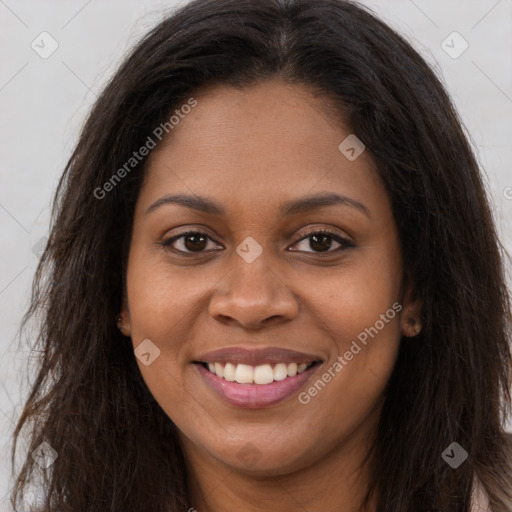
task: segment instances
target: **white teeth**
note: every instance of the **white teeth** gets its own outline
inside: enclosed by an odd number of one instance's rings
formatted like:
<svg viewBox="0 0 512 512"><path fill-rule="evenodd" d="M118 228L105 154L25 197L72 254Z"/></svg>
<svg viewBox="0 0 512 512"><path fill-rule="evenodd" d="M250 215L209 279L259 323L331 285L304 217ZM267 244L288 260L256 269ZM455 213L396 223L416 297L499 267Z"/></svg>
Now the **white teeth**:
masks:
<svg viewBox="0 0 512 512"><path fill-rule="evenodd" d="M287 365L283 363L279 363L274 367L273 374L273 379L276 381L284 380L288 375L287 374Z"/></svg>
<svg viewBox="0 0 512 512"><path fill-rule="evenodd" d="M299 364L297 368L297 372L298 374L301 373L306 370L307 366L307 364L303 363L301 364Z"/></svg>
<svg viewBox="0 0 512 512"><path fill-rule="evenodd" d="M297 373L297 364L295 363L291 363L287 365L287 375L290 377L292 377L296 375Z"/></svg>
<svg viewBox="0 0 512 512"><path fill-rule="evenodd" d="M265 364L254 367L254 366L244 364L222 363L208 363L208 367L209 371L226 380L231 382L235 381L241 384L255 384L262 385L269 384L275 381L280 381L289 377L293 377L305 371L309 366L305 363L298 364L296 363L278 363L274 365L269 364Z"/></svg>
<svg viewBox="0 0 512 512"><path fill-rule="evenodd" d="M243 364L237 364L235 372L235 378L236 382L241 383L247 383L249 384L253 382L254 371L252 366L247 365Z"/></svg>
<svg viewBox="0 0 512 512"><path fill-rule="evenodd" d="M254 384L268 384L274 381L274 373L272 368L270 364L266 364L264 365L258 366L254 368Z"/></svg>
<svg viewBox="0 0 512 512"><path fill-rule="evenodd" d="M228 381L235 381L235 367L236 366L231 363L227 363L224 368L224 374L223 378Z"/></svg>
<svg viewBox="0 0 512 512"><path fill-rule="evenodd" d="M214 367L214 371L211 373L214 373L220 377L224 377L224 367L219 363L215 363Z"/></svg>

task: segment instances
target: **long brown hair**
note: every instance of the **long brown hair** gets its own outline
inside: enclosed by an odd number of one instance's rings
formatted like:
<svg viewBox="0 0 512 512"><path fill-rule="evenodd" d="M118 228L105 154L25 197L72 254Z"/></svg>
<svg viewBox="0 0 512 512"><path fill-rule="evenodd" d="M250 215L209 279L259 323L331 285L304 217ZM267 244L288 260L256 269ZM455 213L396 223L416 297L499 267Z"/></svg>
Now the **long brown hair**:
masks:
<svg viewBox="0 0 512 512"><path fill-rule="evenodd" d="M396 366L389 383L377 437L371 452L371 483L366 501L376 496L379 512L434 510L469 512L472 478L476 474L484 485L495 512L512 511L512 449L503 425L511 409L512 361L510 346L511 306L504 278L504 252L499 242L477 162L459 118L439 79L410 45L362 5L340 0L195 0L166 18L139 42L104 89L90 113L57 188L48 243L35 274L30 307L22 324L40 318L36 349L42 354L32 387L14 433L12 464L24 429L28 429L29 451L17 475L11 500L15 508L23 498L24 490L40 473L44 478L39 493L44 499L44 511L160 512L188 510L186 469L174 425L155 401L139 373L132 347L118 331L114 320L120 309L134 209L145 168L144 159L102 197L94 193L112 178L163 121L197 89L214 83L243 88L256 81L277 78L313 87L336 107L332 113L348 121L352 130L372 154L390 197L400 236L405 274L415 281L415 294L423 300L423 331L412 341L403 337ZM59 455L48 470L39 469L30 454L45 440ZM469 458L455 471L440 456L455 441L469 453Z"/></svg>

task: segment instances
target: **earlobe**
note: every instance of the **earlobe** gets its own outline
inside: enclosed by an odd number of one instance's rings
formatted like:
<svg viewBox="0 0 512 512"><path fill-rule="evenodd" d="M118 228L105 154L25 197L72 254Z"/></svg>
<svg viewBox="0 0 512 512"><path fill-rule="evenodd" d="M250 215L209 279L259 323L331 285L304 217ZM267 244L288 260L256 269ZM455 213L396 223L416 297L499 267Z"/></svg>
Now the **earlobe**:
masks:
<svg viewBox="0 0 512 512"><path fill-rule="evenodd" d="M403 317L402 322L402 334L406 337L412 337L416 336L421 332L422 326L421 321L418 316L406 316L408 317Z"/></svg>
<svg viewBox="0 0 512 512"><path fill-rule="evenodd" d="M124 336L130 337L131 333L130 318L128 310L126 304L125 298L123 298L122 304L122 308L121 313L117 315L116 319L116 323L117 327L121 332Z"/></svg>
<svg viewBox="0 0 512 512"><path fill-rule="evenodd" d="M423 302L421 298L417 297L413 299L412 296L412 286L408 286L405 294L404 307L402 312L401 327L403 336L408 337L415 337L422 331L421 313Z"/></svg>
<svg viewBox="0 0 512 512"><path fill-rule="evenodd" d="M130 336L131 331L130 327L129 322L123 320L123 316L124 315L120 314L116 317L116 323L117 327L121 332L124 335L128 337Z"/></svg>

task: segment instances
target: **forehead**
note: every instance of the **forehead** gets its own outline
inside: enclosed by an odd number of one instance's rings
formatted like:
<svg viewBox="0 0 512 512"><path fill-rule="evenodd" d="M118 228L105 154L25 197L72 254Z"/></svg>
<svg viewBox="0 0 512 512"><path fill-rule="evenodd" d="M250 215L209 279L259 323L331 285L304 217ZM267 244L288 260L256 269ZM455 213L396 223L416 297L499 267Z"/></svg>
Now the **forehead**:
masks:
<svg viewBox="0 0 512 512"><path fill-rule="evenodd" d="M146 204L160 194L175 192L213 196L245 206L267 206L274 201L281 201L283 195L294 196L329 190L342 193L362 202L369 197L385 193L377 174L372 157L366 149L357 159L351 161L340 151L339 146L351 133L350 127L330 109L329 102L305 86L287 84L279 81L270 81L240 89L224 86L211 87L193 95L198 104L181 118L149 157L146 178L140 198Z"/></svg>

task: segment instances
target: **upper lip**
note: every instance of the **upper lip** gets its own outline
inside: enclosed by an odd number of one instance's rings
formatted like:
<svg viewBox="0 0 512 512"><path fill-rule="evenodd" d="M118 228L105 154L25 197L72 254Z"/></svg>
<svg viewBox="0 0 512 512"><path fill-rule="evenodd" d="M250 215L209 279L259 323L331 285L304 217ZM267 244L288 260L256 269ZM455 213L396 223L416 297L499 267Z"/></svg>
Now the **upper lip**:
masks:
<svg viewBox="0 0 512 512"><path fill-rule="evenodd" d="M317 361L321 362L322 358L317 355L276 347L254 348L250 349L243 347L232 346L234 347L226 347L218 349L202 354L196 360L196 362L211 363L228 363L245 364L255 366L266 364L290 363L293 362L299 364L304 363L309 364Z"/></svg>

